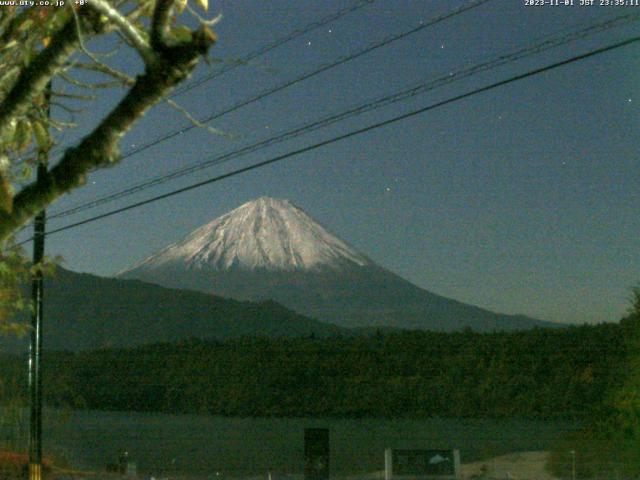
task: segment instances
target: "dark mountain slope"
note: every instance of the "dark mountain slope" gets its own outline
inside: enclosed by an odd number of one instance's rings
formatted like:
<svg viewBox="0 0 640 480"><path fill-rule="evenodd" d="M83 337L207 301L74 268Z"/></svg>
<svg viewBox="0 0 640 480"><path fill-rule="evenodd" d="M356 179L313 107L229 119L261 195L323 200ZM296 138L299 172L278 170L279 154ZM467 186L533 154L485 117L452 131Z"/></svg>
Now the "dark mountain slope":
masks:
<svg viewBox="0 0 640 480"><path fill-rule="evenodd" d="M150 343L169 342L191 338L210 339L222 339L246 335L271 337L316 335L324 336L348 332L336 326L316 321L295 313L272 301L258 303L237 301L197 292L170 289L136 280L111 279L88 274L81 274L58 268L55 277L45 281L45 349L62 350L74 350L113 346L126 347ZM0 345L12 351L26 348L26 340L19 341L0 337Z"/></svg>
<svg viewBox="0 0 640 480"><path fill-rule="evenodd" d="M386 327L446 331L460 330L467 327L479 331L528 329L534 327L552 327L561 325L518 315L499 314L435 294L419 287L378 265L324 228L303 211L288 201L264 197L247 203L199 228L179 241L152 255L120 274L121 278L135 278L174 288L190 289L242 300L274 300L304 315L347 327Z"/></svg>

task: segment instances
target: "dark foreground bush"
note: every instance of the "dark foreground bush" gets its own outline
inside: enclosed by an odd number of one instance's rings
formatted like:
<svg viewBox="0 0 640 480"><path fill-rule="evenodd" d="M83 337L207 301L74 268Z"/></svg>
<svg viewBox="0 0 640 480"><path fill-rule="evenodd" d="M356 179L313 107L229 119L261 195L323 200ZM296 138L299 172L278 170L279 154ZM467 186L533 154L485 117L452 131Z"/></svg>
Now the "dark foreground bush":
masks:
<svg viewBox="0 0 640 480"><path fill-rule="evenodd" d="M548 468L554 476L565 479L572 479L575 461L575 478L582 479L614 479L618 480L635 479L640 476L640 456L637 439L625 438L622 432L608 432L604 429L585 428L570 435L557 445L549 458Z"/></svg>

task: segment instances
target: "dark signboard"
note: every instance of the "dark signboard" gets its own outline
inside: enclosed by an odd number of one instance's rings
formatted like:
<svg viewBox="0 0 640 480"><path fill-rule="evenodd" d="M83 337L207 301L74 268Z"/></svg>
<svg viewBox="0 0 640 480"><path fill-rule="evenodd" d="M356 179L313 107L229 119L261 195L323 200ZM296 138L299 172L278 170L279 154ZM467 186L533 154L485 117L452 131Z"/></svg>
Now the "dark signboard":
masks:
<svg viewBox="0 0 640 480"><path fill-rule="evenodd" d="M400 449L390 449L386 451L385 459L386 475L387 480L404 477L413 478L450 478L459 476L460 461L458 450L446 450L442 449L436 450L408 449L404 450Z"/></svg>
<svg viewBox="0 0 640 480"><path fill-rule="evenodd" d="M304 475L306 480L329 480L329 430L325 428L309 428L304 430Z"/></svg>

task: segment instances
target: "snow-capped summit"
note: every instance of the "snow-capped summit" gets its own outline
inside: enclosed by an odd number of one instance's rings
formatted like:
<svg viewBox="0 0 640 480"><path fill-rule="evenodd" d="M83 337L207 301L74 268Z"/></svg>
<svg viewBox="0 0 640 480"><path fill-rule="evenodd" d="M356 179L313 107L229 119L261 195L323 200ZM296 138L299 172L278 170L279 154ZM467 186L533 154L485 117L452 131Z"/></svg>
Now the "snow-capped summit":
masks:
<svg viewBox="0 0 640 480"><path fill-rule="evenodd" d="M271 300L312 318L348 327L386 327L451 331L468 327L483 331L521 329L550 324L526 317L498 314L434 294L415 285L373 262L319 225L311 217L288 201L263 197L247 203L196 230L183 239L121 273L118 277L154 283L169 288L197 291L243 301L260 301ZM263 328L257 323L258 332Z"/></svg>
<svg viewBox="0 0 640 480"><path fill-rule="evenodd" d="M369 259L355 250L316 222L307 214L287 200L262 197L249 202L197 229L184 238L133 266L130 271L140 271L162 269L170 269L210 271L235 271L239 270L284 271L315 270L325 269L338 270L347 266L365 266L372 263Z"/></svg>

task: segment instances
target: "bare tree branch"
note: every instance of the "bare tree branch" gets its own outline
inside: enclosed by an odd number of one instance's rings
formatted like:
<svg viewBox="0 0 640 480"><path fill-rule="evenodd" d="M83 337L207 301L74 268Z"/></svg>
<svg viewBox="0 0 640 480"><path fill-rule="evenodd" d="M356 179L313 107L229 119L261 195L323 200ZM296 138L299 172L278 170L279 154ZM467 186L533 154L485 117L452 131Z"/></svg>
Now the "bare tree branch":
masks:
<svg viewBox="0 0 640 480"><path fill-rule="evenodd" d="M2 32L0 36L0 45L6 45L10 40L16 30L26 19L30 13L30 9L26 8L21 11L16 15L15 7L8 7L6 16L4 16L0 25Z"/></svg>
<svg viewBox="0 0 640 480"><path fill-rule="evenodd" d="M215 135L224 136L228 138L233 138L228 134L207 124L200 121L196 118L184 107L179 104L173 100L169 98L162 99L170 106L183 115L195 126L206 130Z"/></svg>
<svg viewBox="0 0 640 480"><path fill-rule="evenodd" d="M123 72L117 70L102 62L90 64L82 63L78 63L75 67L86 70L98 72L112 77L124 84L130 86L134 84L135 80L131 77Z"/></svg>
<svg viewBox="0 0 640 480"><path fill-rule="evenodd" d="M26 186L13 198L13 207L11 212L0 211L0 242L4 243L16 229L60 196L83 184L88 173L94 169L115 164L119 161L118 144L120 140L136 121L142 117L149 108L168 95L171 89L184 80L196 66L198 57L206 53L215 40L214 34L205 27L193 33L192 41L174 46L163 45L157 52L157 61L147 65L144 73L136 78L135 83L122 100L98 126L75 147L67 149L59 163L42 179ZM66 34L78 38L72 19L71 28L67 24L64 28L70 30ZM154 16L157 22L156 28L161 28L163 15ZM158 4L166 4L170 9L171 0L158 0Z"/></svg>
<svg viewBox="0 0 640 480"><path fill-rule="evenodd" d="M59 31L54 34L48 47L42 50L29 65L22 70L17 80L0 105L0 132L4 129L11 118L24 114L34 101L44 90L49 81L74 51L78 40L76 28L74 19L69 19Z"/></svg>
<svg viewBox="0 0 640 480"><path fill-rule="evenodd" d="M74 128L77 127L77 123L73 122L66 122L59 120L55 120L49 119L47 123L49 126L61 132L66 129L70 128Z"/></svg>
<svg viewBox="0 0 640 480"><path fill-rule="evenodd" d="M133 9L133 10L126 14L126 17L129 22L134 22L142 16L144 12L145 8L141 3L139 6Z"/></svg>
<svg viewBox="0 0 640 480"><path fill-rule="evenodd" d="M70 84L86 90L93 90L110 88L117 87L122 87L126 85L131 85L135 82L131 79L131 82L124 82L121 80L114 80L106 82L84 82L77 79L65 73L60 73L59 76L61 79Z"/></svg>
<svg viewBox="0 0 640 480"><path fill-rule="evenodd" d="M168 26L175 1L173 0L156 0L156 5L153 13L150 34L150 40L152 48L157 51L162 51L167 45Z"/></svg>
<svg viewBox="0 0 640 480"><path fill-rule="evenodd" d="M156 60L154 52L135 26L123 15L117 9L113 7L105 0L92 0L89 4L95 9L108 18L114 24L119 28L119 30L131 44L136 49L147 64L151 63Z"/></svg>
<svg viewBox="0 0 640 480"><path fill-rule="evenodd" d="M97 97L94 95L87 95L75 94L67 93L59 91L53 91L52 96L77 100L87 101L96 100Z"/></svg>
<svg viewBox="0 0 640 480"><path fill-rule="evenodd" d="M60 109L71 115L79 114L85 112L83 111L87 111L84 109L74 108L64 104L60 102L52 101L51 100L50 105Z"/></svg>
<svg viewBox="0 0 640 480"><path fill-rule="evenodd" d="M209 26L213 26L219 23L222 19L222 15L221 13L212 18L208 19L202 16L194 9L187 4L186 9L189 13L197 19L200 24Z"/></svg>

